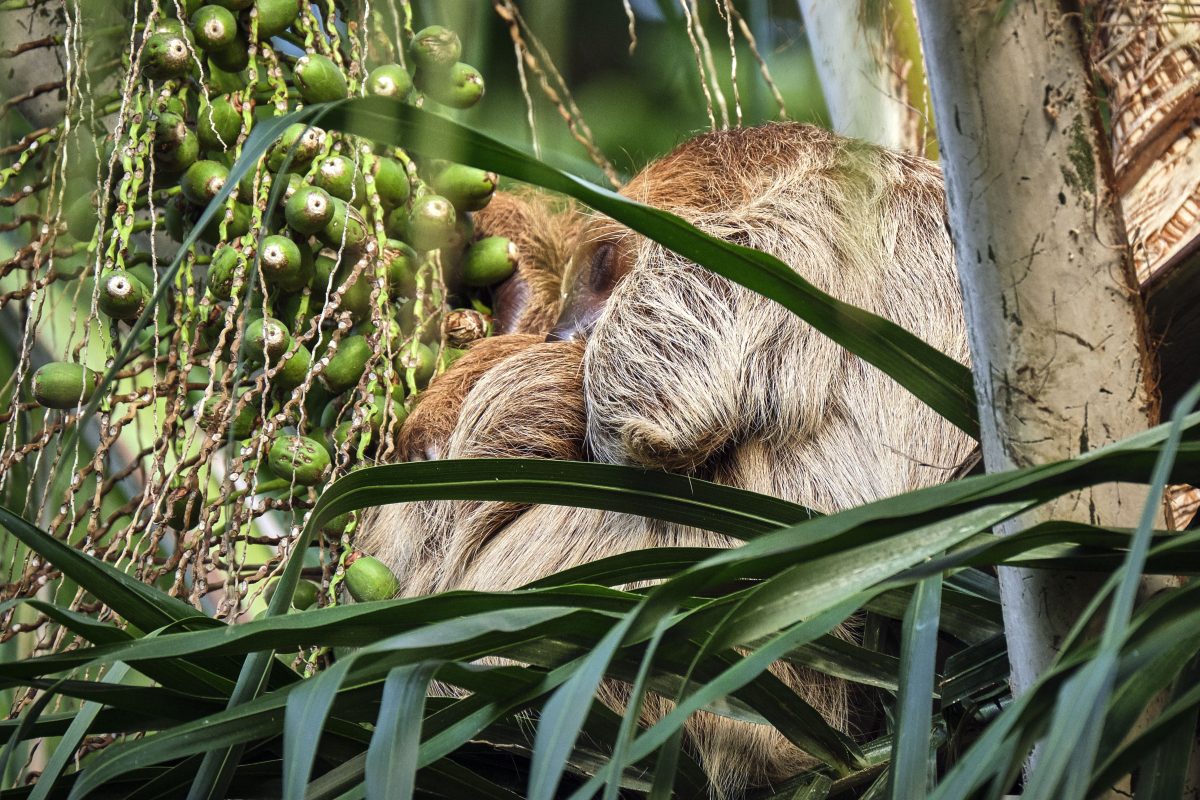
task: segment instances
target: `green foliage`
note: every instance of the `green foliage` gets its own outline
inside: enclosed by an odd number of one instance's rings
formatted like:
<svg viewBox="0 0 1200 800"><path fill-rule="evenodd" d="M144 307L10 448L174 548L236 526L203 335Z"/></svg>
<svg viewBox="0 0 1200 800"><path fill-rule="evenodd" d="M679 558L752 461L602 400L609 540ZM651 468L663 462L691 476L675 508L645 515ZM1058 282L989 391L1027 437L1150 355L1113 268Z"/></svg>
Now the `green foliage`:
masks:
<svg viewBox="0 0 1200 800"><path fill-rule="evenodd" d="M1116 742L1134 721L1138 698L1171 686L1196 653L1195 612L1171 595L1132 613L1127 596L1146 559L1178 571L1200 560L1197 535L1153 536L1147 521L1135 535L1066 524L1043 526L999 541L985 533L992 525L1068 491L1106 481L1144 482L1155 463L1154 486L1194 476L1200 464L1199 414L1072 460L936 486L822 518L779 500L679 477L595 464L490 460L404 464L361 469L322 494L295 546L302 553L320 525L343 513L372 505L436 498L552 502L649 515L736 535L748 543L729 551L671 550L635 552L567 571L514 593L467 593L286 613L299 576L300 559L289 560L264 619L230 628L187 630L204 620L190 608L4 514L4 526L140 630L157 635L102 642L92 627L59 610L63 623L95 646L0 667L0 679L23 686L68 671L120 662L138 670L172 668L179 677L199 674L229 707L215 714L201 706L175 725L156 721L153 735L116 744L85 764L71 790L79 795L152 766L186 764L193 755L223 751L231 780L239 780L242 748L281 753L287 796L301 796L312 773L340 761L339 787L396 780L420 790L438 765L487 775L469 744L513 723L515 713L541 715L529 769L530 793L548 798L567 776L580 798L608 786L645 787L637 776L657 758L689 762L676 735L688 714L703 708L772 725L819 760L833 796L877 770L884 747L858 746L838 733L765 670L779 658L824 662L829 671L866 681L854 655L815 648L835 625L897 591L915 589L897 676L891 663L870 682L903 687L893 723L906 745L891 780L897 788L923 785L927 753L949 714L968 719L994 699L996 676L956 682L955 700L932 722L919 687L935 687L934 660L926 657L939 601L946 609L943 634L959 642L958 674L969 674L991 659L948 621L957 607L995 616L995 599L980 598L952 578L988 585L976 568L1013 563L1058 567L1083 554L1108 567L1125 562L1110 583L1121 590L1101 646L1079 637L1036 691L1010 705L950 770L936 797L965 797L982 785L1005 788L1035 737L1068 724L1074 707L1098 709L1086 764L1046 758L1047 792L1134 767L1173 729L1164 723L1098 758L1095 738L1107 719ZM596 199L613 215L747 283L774 268L767 260L695 233L674 218L613 197L478 137L467 161L489 169L503 168ZM647 730L593 731L594 691L603 675L674 695L679 707ZM360 130L389 107L396 130L427 116L397 109L393 101L364 100L316 112ZM359 647L313 678L303 680L270 654L308 647ZM390 713L420 714L421 688L433 677L472 694L425 707L419 742ZM102 684L83 677L55 690L94 699ZM105 723L145 724L119 706L106 705ZM502 655L528 667L477 667L472 661ZM636 593L607 588L649 579L662 582ZM522 791L519 776L509 776L491 792ZM1175 714L1190 714L1200 699L1184 693ZM899 374L914 356L879 362ZM13 724L10 736L29 737L40 729ZM877 323L863 338L897 335ZM1051 712L1056 694L1069 699L1057 718ZM373 746L368 721L385 743ZM840 337L856 322L844 315ZM447 123L441 131L470 136Z"/></svg>
<svg viewBox="0 0 1200 800"><path fill-rule="evenodd" d="M1154 531L1154 510L1166 484L1200 478L1200 414L1189 413L1200 392L1195 389L1170 423L1071 460L950 482L825 516L782 500L675 475L588 463L487 459L372 466L350 472L318 495L260 618L229 626L2 508L0 526L120 619L89 617L56 600L10 600L50 619L81 640L79 647L0 664L0 687L45 690L20 718L0 722L6 764L22 742L59 737L38 784L0 792L4 797L81 797L100 792L138 796L426 797L701 797L709 791L701 767L682 745L681 726L697 710L774 727L818 763L762 795L807 798L870 796L999 797L1009 789L1033 743L1044 738L1043 756L1025 789L1031 797L1084 797L1137 769L1147 796L1160 796L1181 786L1199 704L1200 617L1193 584L1170 590L1135 609L1132 594L1143 572L1200 573L1200 534ZM388 145L403 142L421 156L454 160L571 195L719 274L769 296L900 382L961 429L976 430L968 371L890 322L831 298L767 255L711 238L672 215L626 200L463 126L386 96L320 105L257 123L136 321L101 385L114 381L196 239L289 126L307 122ZM734 549L661 548L631 552L559 572L513 592L466 592L295 610L306 554L330 522L374 505L433 499L492 500L598 508L661 519L723 533L744 542ZM1093 640L1079 628L1052 669L1024 697L1008 698L997 589L988 570L1001 565L1097 571L1111 576L1090 612L1104 632ZM767 669L781 659L879 690L890 723L884 735L858 743L835 729ZM1063 494L1110 481L1151 484L1146 514L1136 531L1051 522L1001 539L991 527ZM620 717L594 698L601 681L611 678L631 685L629 707ZM647 728L639 727L637 709L650 691L674 700L675 708ZM1140 711L1164 690L1171 697L1161 718L1130 736ZM315 648L337 654L325 670L305 670L290 657ZM846 643L830 633L851 617L865 620L863 644ZM99 754L73 759L87 735L122 734ZM314 98L345 95L344 87L313 73ZM898 652L876 634L892 620L903 620ZM285 180L271 192L269 209L281 206ZM281 473L297 471L284 454L275 459ZM427 696L433 681L455 691ZM324 471L324 452L307 453Z"/></svg>

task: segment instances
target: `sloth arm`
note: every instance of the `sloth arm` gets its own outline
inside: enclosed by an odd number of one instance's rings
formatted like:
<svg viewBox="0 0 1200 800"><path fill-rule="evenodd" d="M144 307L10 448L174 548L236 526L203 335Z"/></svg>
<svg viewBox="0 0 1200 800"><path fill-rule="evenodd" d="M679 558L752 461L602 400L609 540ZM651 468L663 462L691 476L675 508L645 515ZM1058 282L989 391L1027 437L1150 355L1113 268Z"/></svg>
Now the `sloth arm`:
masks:
<svg viewBox="0 0 1200 800"><path fill-rule="evenodd" d="M455 362L448 371L437 377L422 394L402 428L398 440L398 451L406 461L434 460L442 456L446 450L446 444L457 425L464 400L483 375L499 362L510 356L544 340L543 336L528 334L510 334L482 339L472 344L464 355Z"/></svg>

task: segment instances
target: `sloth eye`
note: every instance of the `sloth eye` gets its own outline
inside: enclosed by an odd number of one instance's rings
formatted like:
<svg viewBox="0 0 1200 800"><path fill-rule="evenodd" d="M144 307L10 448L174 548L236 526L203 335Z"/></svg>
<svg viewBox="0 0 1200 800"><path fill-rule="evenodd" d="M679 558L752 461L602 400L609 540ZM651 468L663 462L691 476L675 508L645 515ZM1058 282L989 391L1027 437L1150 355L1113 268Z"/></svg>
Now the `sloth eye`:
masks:
<svg viewBox="0 0 1200 800"><path fill-rule="evenodd" d="M617 250L615 244L611 242L601 242L593 253L589 262L588 279L589 286L593 292L601 293L611 289L617 276Z"/></svg>

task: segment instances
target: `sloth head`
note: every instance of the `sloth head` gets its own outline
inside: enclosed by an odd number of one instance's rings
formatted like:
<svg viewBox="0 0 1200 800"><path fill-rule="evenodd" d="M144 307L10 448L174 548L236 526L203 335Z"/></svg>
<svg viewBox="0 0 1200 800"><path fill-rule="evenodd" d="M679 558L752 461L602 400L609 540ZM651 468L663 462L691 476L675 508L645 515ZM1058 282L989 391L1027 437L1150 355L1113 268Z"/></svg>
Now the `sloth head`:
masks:
<svg viewBox="0 0 1200 800"><path fill-rule="evenodd" d="M892 452L919 463L908 443L915 425L942 431L941 421L886 377L856 359L777 304L709 272L602 215L587 215L571 204L530 192L499 196L475 218L479 231L514 239L522 256L517 273L496 291L496 331L587 342L582 372L587 415L585 457L707 475L730 450L755 439L787 448L833 426L845 447L873 453ZM771 253L831 295L889 318L957 359L966 360L965 337L939 173L929 162L858 143L805 124L776 124L702 134L647 167L621 190L625 197L674 213L711 235ZM432 387L407 424L402 451L419 458L441 455L465 393L509 344L483 341L476 355ZM911 476L903 469L898 475L864 480L866 497L903 489Z"/></svg>

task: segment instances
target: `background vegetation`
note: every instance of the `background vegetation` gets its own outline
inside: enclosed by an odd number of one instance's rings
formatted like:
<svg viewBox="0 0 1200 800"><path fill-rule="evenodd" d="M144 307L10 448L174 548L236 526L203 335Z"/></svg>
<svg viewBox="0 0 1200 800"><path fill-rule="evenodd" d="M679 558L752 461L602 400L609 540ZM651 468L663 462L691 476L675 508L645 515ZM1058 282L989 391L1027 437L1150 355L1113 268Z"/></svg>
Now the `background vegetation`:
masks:
<svg viewBox="0 0 1200 800"><path fill-rule="evenodd" d="M321 492L290 491L281 531L291 546L214 560L229 573L252 567L255 585L274 572L279 581L262 617L232 626L222 622L259 612L230 588L220 614L177 572L154 574L130 559L93 557L105 544L56 508L72 469L92 460L86 424L78 441L53 432L46 458L9 459L1 517L10 563L2 684L11 694L15 715L1 725L6 796L170 796L403 797L706 796L712 789L679 735L684 717L698 708L775 727L817 759L818 765L759 793L765 797L1000 797L1012 787L1034 742L1043 753L1022 787L1027 797L1085 797L1134 772L1140 797L1182 794L1200 697L1194 686L1200 636L1193 585L1184 583L1135 608L1135 592L1143 572L1192 573L1200 562L1198 535L1155 529L1166 483L1195 481L1200 458L1194 391L1181 402L1173 422L1067 460L967 478L825 517L776 499L667 475L592 464L481 460L365 467L367 442L338 461L335 484ZM418 159L448 158L568 194L699 263L772 298L901 382L956 425L978 433L970 373L883 320L839 304L776 259L713 240L672 216L600 192L603 171L583 158L544 99L533 92L542 159L531 157L520 90L503 77L512 66L509 33L481 6L453 21L490 81L487 104L447 119L388 97L343 101L258 121L207 213L215 213L290 122L315 121L329 131L411 149ZM468 593L347 605L335 602L351 525L324 531L343 514L380 503L431 498L498 499L610 508L705 527L746 541L735 550L645 550L569 570L516 593ZM624 17L598 4L528 4L527 18L559 62L600 145L624 175L707 121L691 50L670 4L639 8L638 49L627 59ZM1053 665L1018 699L1010 697L999 592L992 568L1000 565L1092 571L1108 579ZM856 742L832 729L766 669L781 658L878 690L878 730ZM1111 481L1149 484L1150 496L1136 530L1053 519L1002 538L992 528L1068 492ZM605 675L630 682L634 708L649 689L675 699L679 708L648 729L592 700ZM806 52L800 43L770 59L793 115L822 113ZM29 318L38 297L12 297L4 332L36 330L0 357L28 365L31 341L51 354L71 349ZM757 4L747 12L767 53L797 37L794 6ZM22 403L18 381L8 382L5 441L27 442L56 416ZM224 523L219 546L257 545L271 518L249 514ZM747 122L775 116L763 85L744 69ZM305 575L321 579L321 607L287 613ZM863 641L846 643L828 633L852 614L863 617ZM164 285L190 273L186 247L158 268ZM145 489L113 483L97 510L103 515ZM131 525L188 533L160 508ZM434 679L469 691L462 697L425 697ZM102 362L137 331L113 325ZM37 277L9 254L8 284ZM1139 723L1142 711L1161 694L1164 709L1150 725ZM418 21L430 22L447 4L417 4ZM46 311L70 326L72 301ZM82 504L96 491L86 480L71 488ZM485 655L512 659L508 666L479 666ZM637 591L612 588L649 579L656 585ZM150 560L169 560L172 538ZM41 780L20 787L34 763Z"/></svg>

